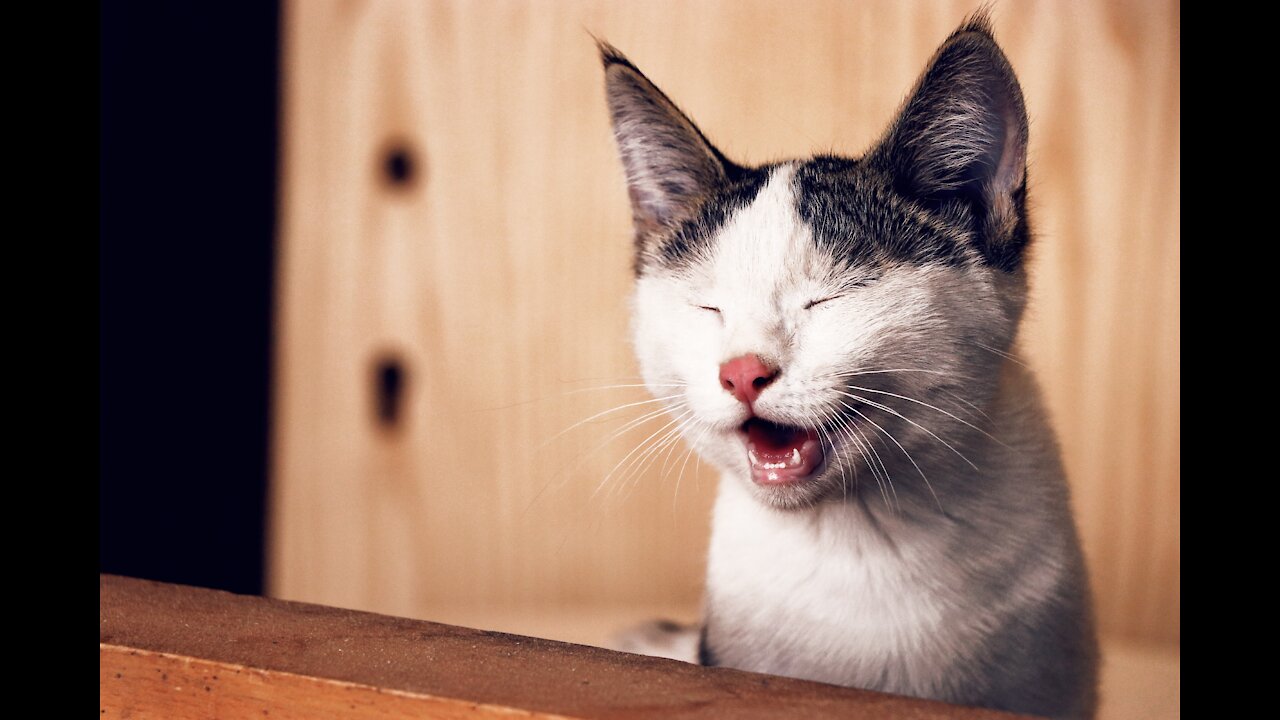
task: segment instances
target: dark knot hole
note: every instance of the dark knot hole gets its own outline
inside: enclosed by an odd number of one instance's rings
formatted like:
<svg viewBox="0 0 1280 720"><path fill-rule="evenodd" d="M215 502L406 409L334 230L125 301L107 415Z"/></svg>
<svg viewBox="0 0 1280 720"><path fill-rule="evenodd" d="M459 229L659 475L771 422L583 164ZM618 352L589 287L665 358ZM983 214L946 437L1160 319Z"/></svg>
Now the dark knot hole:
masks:
<svg viewBox="0 0 1280 720"><path fill-rule="evenodd" d="M403 402L407 377L402 361L396 357L390 356L379 359L375 365L375 383L376 413L379 424L385 429L393 429L400 424L403 411Z"/></svg>
<svg viewBox="0 0 1280 720"><path fill-rule="evenodd" d="M394 140L385 147L381 162L383 179L388 186L395 190L406 190L416 183L421 172L420 163L414 151L408 142L401 140Z"/></svg>

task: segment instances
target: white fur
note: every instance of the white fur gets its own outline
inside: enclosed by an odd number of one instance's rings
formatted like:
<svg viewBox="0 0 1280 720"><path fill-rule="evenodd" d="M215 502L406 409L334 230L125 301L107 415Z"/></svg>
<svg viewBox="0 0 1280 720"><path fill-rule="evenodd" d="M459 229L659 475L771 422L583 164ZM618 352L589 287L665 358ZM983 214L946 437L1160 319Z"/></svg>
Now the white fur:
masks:
<svg viewBox="0 0 1280 720"><path fill-rule="evenodd" d="M762 507L737 483L725 478L716 506L708 571L708 587L713 590L718 614L747 632L769 638L764 644L771 648L752 659L746 669L914 695L938 695L932 679L945 675L949 665L964 658L953 652L966 633L964 611L932 593L928 559L890 542L872 530L860 504L826 505L813 516Z"/></svg>

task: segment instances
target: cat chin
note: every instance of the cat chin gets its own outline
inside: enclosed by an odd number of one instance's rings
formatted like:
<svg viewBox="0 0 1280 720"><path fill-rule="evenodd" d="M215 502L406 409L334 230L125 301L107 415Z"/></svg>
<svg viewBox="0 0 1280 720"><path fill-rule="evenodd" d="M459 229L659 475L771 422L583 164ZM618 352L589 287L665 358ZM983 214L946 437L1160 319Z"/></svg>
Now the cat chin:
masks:
<svg viewBox="0 0 1280 720"><path fill-rule="evenodd" d="M822 478L814 478L798 483L783 486L773 485L762 485L744 477L741 481L749 485L753 496L758 502L767 507L784 511L802 511L813 507L828 498L840 492L839 485Z"/></svg>

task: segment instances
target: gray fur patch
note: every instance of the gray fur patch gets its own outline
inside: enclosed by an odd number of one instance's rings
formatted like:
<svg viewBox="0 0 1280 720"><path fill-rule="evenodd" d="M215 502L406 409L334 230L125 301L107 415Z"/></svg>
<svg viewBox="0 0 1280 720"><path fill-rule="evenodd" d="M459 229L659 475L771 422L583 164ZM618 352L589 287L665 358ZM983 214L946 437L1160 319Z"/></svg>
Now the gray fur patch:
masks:
<svg viewBox="0 0 1280 720"><path fill-rule="evenodd" d="M795 174L794 185L798 216L810 226L816 243L838 261L851 265L888 262L933 263L964 265L981 262L982 258L968 242L972 216L963 204L955 204L931 213L893 192L888 180L866 165L854 160L823 155L801 165Z"/></svg>

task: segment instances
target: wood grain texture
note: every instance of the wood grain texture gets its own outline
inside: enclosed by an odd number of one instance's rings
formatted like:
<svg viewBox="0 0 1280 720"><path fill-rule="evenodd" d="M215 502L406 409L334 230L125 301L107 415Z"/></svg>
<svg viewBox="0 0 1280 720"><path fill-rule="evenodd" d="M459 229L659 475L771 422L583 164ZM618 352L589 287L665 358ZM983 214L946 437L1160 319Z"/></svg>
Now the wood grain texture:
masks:
<svg viewBox="0 0 1280 720"><path fill-rule="evenodd" d="M100 577L100 716L112 718L373 718L549 717L687 720L730 718L865 718L869 720L1011 720L1021 716L721 668L712 668L582 646L352 611L113 576Z"/></svg>
<svg viewBox="0 0 1280 720"><path fill-rule="evenodd" d="M680 446L627 454L668 421L626 424L652 406L635 405L557 433L606 409L645 400L637 382L627 338L630 244L626 191L608 127L600 68L588 30L624 50L734 159L751 163L821 151L858 155L881 133L931 53L977 2L568 1L518 2L293 0L284 4L284 109L270 588L278 596L419 617L445 606L520 608L624 603L696 605L700 591L714 477ZM1005 2L995 9L995 30L1023 84L1032 125L1033 301L1020 341L1028 363L1038 371L1062 441L1104 633L1177 643L1180 607L1179 11L1177 2ZM406 372L404 421L388 430L375 419L374 366L388 352L402 359ZM387 149L409 147L419 172L407 187L387 184L382 169Z"/></svg>
<svg viewBox="0 0 1280 720"><path fill-rule="evenodd" d="M391 692L375 686L254 668L234 663L217 662L189 656L152 652L103 643L100 647L100 718L111 720L237 720L253 717L280 720L315 720L319 718L342 718L346 720L456 720L464 718L542 718L552 720L566 716L521 710L423 694Z"/></svg>

